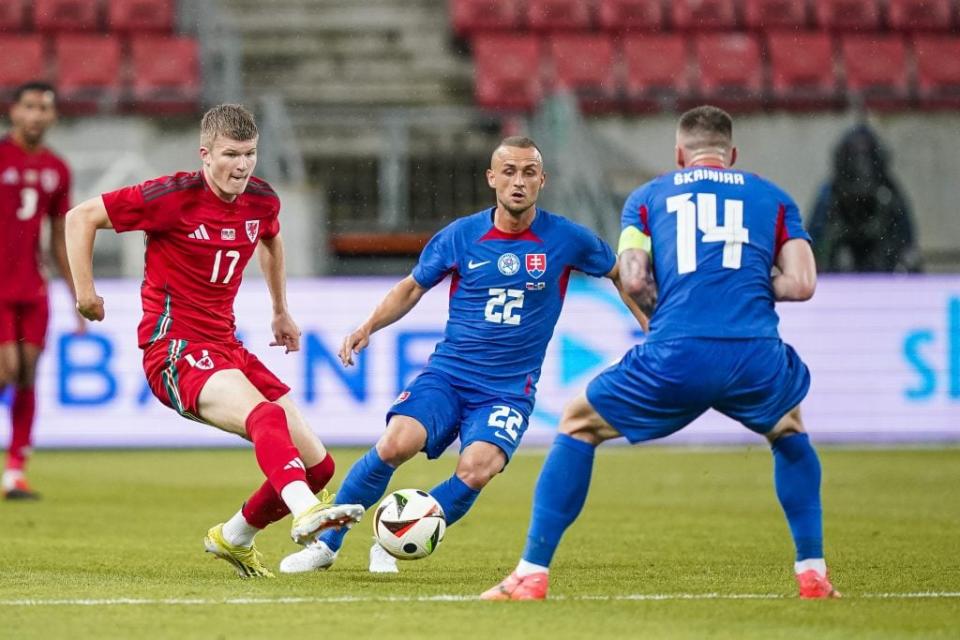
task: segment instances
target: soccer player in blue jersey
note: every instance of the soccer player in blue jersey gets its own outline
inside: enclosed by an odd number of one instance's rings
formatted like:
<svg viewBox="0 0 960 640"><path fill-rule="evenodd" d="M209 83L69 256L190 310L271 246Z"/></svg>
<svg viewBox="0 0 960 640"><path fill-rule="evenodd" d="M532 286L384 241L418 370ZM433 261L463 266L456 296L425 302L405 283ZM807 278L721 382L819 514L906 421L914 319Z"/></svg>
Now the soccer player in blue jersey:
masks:
<svg viewBox="0 0 960 640"><path fill-rule="evenodd" d="M623 208L619 255L620 275L624 288L646 312L655 307L646 341L628 351L621 361L594 378L583 393L565 408L559 432L537 482L526 547L516 571L480 597L490 600L538 600L547 597L548 569L562 535L580 513L588 492L595 448L603 441L624 436L631 444L663 437L681 429L712 407L768 439L773 451L776 493L786 515L796 549L795 569L801 598L838 597L828 578L823 554L819 459L804 430L799 405L809 389L810 373L793 349L779 340L775 301L806 301L815 293L816 271L812 250L794 201L782 189L761 177L731 169L736 157L730 116L721 109L704 105L681 115L677 133L676 159L680 170L659 177L632 192Z"/></svg>
<svg viewBox="0 0 960 640"><path fill-rule="evenodd" d="M496 206L456 220L436 234L425 247L412 274L398 283L355 331L345 338L339 356L345 366L353 363L353 357L368 345L372 334L405 316L428 290L451 274L449 317L444 334L424 371L401 393L387 413L387 429L378 442L350 470L339 489L338 500L371 506L383 495L396 468L422 450L431 459L438 457L459 437L461 453L454 475L429 491L443 508L448 526L465 516L483 487L505 467L526 430L545 353L561 309L570 272L574 269L596 277L610 277L619 288L616 258L609 246L590 230L535 206L546 177L539 148L529 138L509 137L495 149L486 179L496 194ZM292 573L329 568L337 557L344 535L322 535L317 542L282 560L280 572ZM396 562L375 543L370 552L370 570L377 572L396 572ZM631 309L642 325L646 320L634 305Z"/></svg>

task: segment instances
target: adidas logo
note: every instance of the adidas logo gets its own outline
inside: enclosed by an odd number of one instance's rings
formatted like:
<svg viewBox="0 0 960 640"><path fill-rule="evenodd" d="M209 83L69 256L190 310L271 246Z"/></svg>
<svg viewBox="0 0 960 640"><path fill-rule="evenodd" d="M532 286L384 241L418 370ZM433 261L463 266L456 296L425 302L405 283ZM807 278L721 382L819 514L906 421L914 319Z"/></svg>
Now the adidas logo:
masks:
<svg viewBox="0 0 960 640"><path fill-rule="evenodd" d="M194 232L190 233L187 237L191 239L206 240L211 240L204 225L202 223Z"/></svg>
<svg viewBox="0 0 960 640"><path fill-rule="evenodd" d="M284 466L284 469L299 469L305 471L306 469L304 464L301 459L298 457L293 459Z"/></svg>

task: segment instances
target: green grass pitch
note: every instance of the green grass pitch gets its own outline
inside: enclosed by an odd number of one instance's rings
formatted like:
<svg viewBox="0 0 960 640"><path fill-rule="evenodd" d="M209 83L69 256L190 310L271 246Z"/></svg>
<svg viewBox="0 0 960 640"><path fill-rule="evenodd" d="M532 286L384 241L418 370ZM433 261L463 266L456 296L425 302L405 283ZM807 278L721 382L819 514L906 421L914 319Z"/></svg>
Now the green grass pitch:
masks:
<svg viewBox="0 0 960 640"><path fill-rule="evenodd" d="M32 481L46 496L40 503L0 503L0 638L536 638L956 638L960 624L960 449L855 450L823 448L826 552L842 600L811 602L796 599L791 569L792 546L772 488L769 450L759 446L701 451L665 447L601 448L586 509L564 540L552 570L551 601L531 603L487 603L468 599L495 583L514 566L523 545L533 488L543 453L519 454L506 472L488 487L469 516L450 530L433 558L402 564L400 575L371 575L365 571L371 524L364 520L348 538L337 565L329 572L241 582L226 563L202 554L202 538L207 528L232 514L261 477L249 450L39 452L32 465ZM420 457L401 469L390 486L428 488L452 472L452 455L430 464ZM259 537L259 545L273 569L292 550L288 518ZM338 450L336 486L359 450Z"/></svg>

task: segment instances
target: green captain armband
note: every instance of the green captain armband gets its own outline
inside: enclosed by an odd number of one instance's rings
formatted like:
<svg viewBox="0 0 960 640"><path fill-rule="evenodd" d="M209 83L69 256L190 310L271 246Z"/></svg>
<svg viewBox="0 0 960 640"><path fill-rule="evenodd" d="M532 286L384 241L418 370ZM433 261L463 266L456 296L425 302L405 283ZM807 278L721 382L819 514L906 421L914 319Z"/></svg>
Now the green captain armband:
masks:
<svg viewBox="0 0 960 640"><path fill-rule="evenodd" d="M629 249L638 249L647 253L651 252L651 238L635 226L631 225L623 229L619 239L618 250L618 255Z"/></svg>

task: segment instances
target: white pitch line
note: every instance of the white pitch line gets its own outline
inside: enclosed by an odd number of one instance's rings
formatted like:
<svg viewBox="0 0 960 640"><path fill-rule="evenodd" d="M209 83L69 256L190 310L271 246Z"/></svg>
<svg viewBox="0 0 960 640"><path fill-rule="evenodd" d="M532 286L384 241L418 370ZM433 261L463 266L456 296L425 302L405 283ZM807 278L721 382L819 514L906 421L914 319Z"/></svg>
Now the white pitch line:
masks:
<svg viewBox="0 0 960 640"><path fill-rule="evenodd" d="M122 606L126 605L195 606L226 605L288 604L412 603L445 602L479 602L478 596L457 595L449 594L429 596L346 596L312 597L240 598L212 599L198 598L176 598L156 599L142 598L92 599L30 599L0 600L0 606L7 607L82 606ZM578 601L673 601L696 600L766 600L789 599L795 597L782 594L765 594L675 593L671 594L635 594L613 595L553 596L549 600ZM883 599L890 600L945 599L960 598L960 592L915 592L911 593L869 593L845 596L845 599Z"/></svg>

